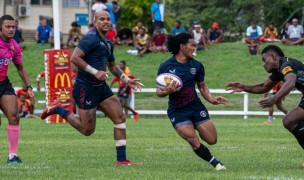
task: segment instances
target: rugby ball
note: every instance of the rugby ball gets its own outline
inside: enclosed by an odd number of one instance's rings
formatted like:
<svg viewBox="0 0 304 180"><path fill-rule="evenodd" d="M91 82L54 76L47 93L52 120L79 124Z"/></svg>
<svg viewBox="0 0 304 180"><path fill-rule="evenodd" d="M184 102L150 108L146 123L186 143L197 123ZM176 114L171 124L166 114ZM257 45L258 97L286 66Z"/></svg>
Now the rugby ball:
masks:
<svg viewBox="0 0 304 180"><path fill-rule="evenodd" d="M178 86L178 90L180 90L182 88L183 84L182 80L177 76L173 74L169 73L165 73L158 75L156 78L156 86L163 90L164 90L166 86L170 84L172 81L176 81L176 82Z"/></svg>

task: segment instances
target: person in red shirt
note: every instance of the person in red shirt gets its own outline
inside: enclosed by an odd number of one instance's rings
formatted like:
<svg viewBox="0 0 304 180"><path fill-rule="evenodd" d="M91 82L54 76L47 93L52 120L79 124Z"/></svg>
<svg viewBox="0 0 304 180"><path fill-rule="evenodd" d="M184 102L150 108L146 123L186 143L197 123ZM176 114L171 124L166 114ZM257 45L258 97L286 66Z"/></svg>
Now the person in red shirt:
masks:
<svg viewBox="0 0 304 180"><path fill-rule="evenodd" d="M116 37L117 33L116 35L116 31L112 28L112 25L110 29L106 34L106 35L113 44L114 45L115 44L114 41Z"/></svg>
<svg viewBox="0 0 304 180"><path fill-rule="evenodd" d="M38 118L40 117L34 114L29 113L29 109L31 105L31 101L28 99L26 99L27 94L22 93L22 95L21 93L19 99L17 99L18 107L19 116L22 118Z"/></svg>
<svg viewBox="0 0 304 180"><path fill-rule="evenodd" d="M154 31L156 32L155 33L152 38L152 46L148 49L152 52L167 52L166 41L166 35L163 33L160 32L162 31L158 29Z"/></svg>
<svg viewBox="0 0 304 180"><path fill-rule="evenodd" d="M119 87L118 95L117 95L121 103L125 110L125 115L127 118L128 114L128 110L129 110L133 113L135 122L138 122L139 118L139 114L132 108L130 106L131 97L132 93L132 89L130 87L129 88L125 82L119 80L118 78L114 77L111 82L110 85L111 88L115 82L118 82L118 89ZM120 67L125 74L130 78L133 79L135 78L132 74L130 70L126 65L126 62L124 61L120 61Z"/></svg>
<svg viewBox="0 0 304 180"><path fill-rule="evenodd" d="M29 102L29 112L30 114L34 114L35 104L35 98L31 98L28 92L26 85L23 82L22 84L22 88L17 90L16 93L17 97L19 98L22 96L20 95L25 95L26 100Z"/></svg>

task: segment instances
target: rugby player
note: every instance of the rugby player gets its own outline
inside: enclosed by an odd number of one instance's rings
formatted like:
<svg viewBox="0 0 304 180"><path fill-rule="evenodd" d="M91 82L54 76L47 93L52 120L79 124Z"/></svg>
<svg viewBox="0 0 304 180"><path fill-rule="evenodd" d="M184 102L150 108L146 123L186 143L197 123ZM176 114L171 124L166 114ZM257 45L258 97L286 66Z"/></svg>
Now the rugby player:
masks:
<svg viewBox="0 0 304 180"><path fill-rule="evenodd" d="M178 91L177 83L173 80L164 90L157 88L156 92L157 96L162 97L169 96L169 106L167 111L169 119L179 136L188 142L197 156L211 164L217 171L226 169L226 167L210 153L209 149L201 143L195 131L197 130L201 139L211 145L216 144L217 140L217 134L216 129L209 116L208 111L199 98L196 92L195 83L204 99L213 105L224 104L228 101L225 98L220 96L216 97L212 97L205 81L205 73L204 66L199 62L193 59L193 53L196 48L195 42L193 36L187 33L181 33L176 36L168 36L168 49L173 55L171 58L161 64L158 70L158 75L164 73L172 73L180 77L183 83L183 87Z"/></svg>

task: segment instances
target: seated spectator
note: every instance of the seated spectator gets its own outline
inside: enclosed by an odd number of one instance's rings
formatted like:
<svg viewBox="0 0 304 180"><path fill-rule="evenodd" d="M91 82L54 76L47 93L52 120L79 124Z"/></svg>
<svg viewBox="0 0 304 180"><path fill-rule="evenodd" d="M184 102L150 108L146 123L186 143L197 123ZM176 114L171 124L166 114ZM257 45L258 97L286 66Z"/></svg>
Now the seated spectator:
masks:
<svg viewBox="0 0 304 180"><path fill-rule="evenodd" d="M44 43L48 43L49 41L50 34L51 30L51 28L47 23L46 19L42 19L40 20L40 24L37 28L36 32L35 39L38 44L39 42L41 47L42 45L43 47Z"/></svg>
<svg viewBox="0 0 304 180"><path fill-rule="evenodd" d="M145 32L148 33L148 31L146 27L142 25L144 24L140 21L138 21L136 26L132 28L133 38L133 39L136 38L139 32L139 30L143 28L144 30L145 28Z"/></svg>
<svg viewBox="0 0 304 180"><path fill-rule="evenodd" d="M196 43L196 49L194 53L192 54L195 56L197 55L196 50L202 50L206 49L207 51L207 48L205 38L204 31L199 24L195 24L197 25L194 25L194 29L191 34L193 35L195 43Z"/></svg>
<svg viewBox="0 0 304 180"><path fill-rule="evenodd" d="M160 29L157 29L155 33L152 38L152 46L148 49L152 52L167 52L166 41L166 36L163 32L162 34Z"/></svg>
<svg viewBox="0 0 304 180"><path fill-rule="evenodd" d="M76 22L72 22L71 26L73 27L69 30L69 32L67 42L67 46L70 47L76 47L78 44L83 35L82 34L78 24Z"/></svg>
<svg viewBox="0 0 304 180"><path fill-rule="evenodd" d="M297 45L303 43L304 39L303 37L302 39L303 31L303 26L298 24L298 19L294 18L292 21L292 25L289 25L287 32L288 36L289 37L285 39L281 42L287 45Z"/></svg>
<svg viewBox="0 0 304 180"><path fill-rule="evenodd" d="M275 27L273 22L271 22L265 30L264 33L265 42L278 42L281 40L277 39L278 33L278 32L276 27Z"/></svg>
<svg viewBox="0 0 304 180"><path fill-rule="evenodd" d="M118 33L117 37L116 38L116 43L120 45L131 45L133 42L133 38L131 29L127 28L122 28Z"/></svg>
<svg viewBox="0 0 304 180"><path fill-rule="evenodd" d="M25 42L24 41L22 34L22 30L19 26L18 28L19 22L18 20L15 20L15 24L16 28L15 33L13 39L18 43L20 48L23 50L25 47L25 45L21 42Z"/></svg>
<svg viewBox="0 0 304 180"><path fill-rule="evenodd" d="M251 44L252 40L253 39L257 39L260 41L258 42L263 42L264 40L262 28L260 26L259 27L255 21L252 21L251 26L248 27L246 31L246 34L245 41L247 44Z"/></svg>
<svg viewBox="0 0 304 180"><path fill-rule="evenodd" d="M26 99L26 94L20 94L20 97L17 99L18 107L19 116L22 118L40 118L40 117L34 114L29 113L29 109L31 105L31 104L30 100Z"/></svg>
<svg viewBox="0 0 304 180"><path fill-rule="evenodd" d="M16 93L17 97L20 98L22 94L25 95L26 100L29 102L29 107L28 107L30 115L31 114L35 113L34 112L35 99L33 99L31 100L29 95L27 89L26 85L23 82L22 84L22 88L17 90Z"/></svg>
<svg viewBox="0 0 304 180"><path fill-rule="evenodd" d="M279 37L281 40L289 38L288 37L288 33L287 35L288 28L290 24L288 21L282 29L281 29L280 33L280 37Z"/></svg>
<svg viewBox="0 0 304 180"><path fill-rule="evenodd" d="M139 28L139 32L135 39L134 44L138 52L137 56L142 56L146 53L149 52L150 38L150 37L146 32L145 28L141 28L140 30Z"/></svg>
<svg viewBox="0 0 304 180"><path fill-rule="evenodd" d="M114 44L115 46L114 41L116 37L116 30L115 30L111 27L113 27L111 24L110 29L106 34L106 35L113 44L113 46Z"/></svg>
<svg viewBox="0 0 304 180"><path fill-rule="evenodd" d="M175 28L174 26L171 30L171 34L176 35L180 33L182 33L186 31L185 28L181 27L181 22L177 20L175 22Z"/></svg>
<svg viewBox="0 0 304 180"><path fill-rule="evenodd" d="M208 29L207 36L209 45L210 44L217 43L225 41L224 40L223 35L221 30L219 28L219 24L216 22L215 21L212 25L212 27Z"/></svg>
<svg viewBox="0 0 304 180"><path fill-rule="evenodd" d="M259 40L257 39L251 39L251 42L249 43L247 43L247 50L248 56L254 55L258 55L259 51Z"/></svg>

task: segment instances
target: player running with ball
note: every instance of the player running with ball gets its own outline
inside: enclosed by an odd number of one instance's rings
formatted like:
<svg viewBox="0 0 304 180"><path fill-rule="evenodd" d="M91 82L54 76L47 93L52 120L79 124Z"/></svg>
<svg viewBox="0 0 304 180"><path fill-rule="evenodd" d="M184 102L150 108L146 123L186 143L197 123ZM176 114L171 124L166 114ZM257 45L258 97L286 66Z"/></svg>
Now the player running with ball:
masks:
<svg viewBox="0 0 304 180"><path fill-rule="evenodd" d="M110 15L105 11L97 11L94 16L94 26L93 30L83 37L79 44L75 49L71 58L73 63L78 67L78 72L73 90L73 96L79 109L79 116L75 115L71 112L61 107L61 105L57 102L51 105L44 110L41 116L42 120L53 114L58 114L69 122L68 123L84 135L88 136L94 133L96 125L96 113L97 107L105 113L114 123L114 136L116 147L117 157L116 166L138 165L126 159L126 120L120 103L117 97L113 93L105 81L107 78L106 65L113 75L126 83L132 88L141 88L138 79L129 79L127 75L123 74L120 68L116 65L113 53L113 46L110 40L106 36L107 31L109 31L111 26Z"/></svg>
<svg viewBox="0 0 304 180"><path fill-rule="evenodd" d="M264 67L267 72L271 74L268 79L264 82L250 85L246 85L240 82L230 82L225 85L229 88L226 90L232 90L232 92L241 92L243 91L251 93L258 94L265 93L271 90L277 83L281 81L285 81L285 82L277 93L273 96L264 99L259 102L261 107L265 108L272 106L276 103L279 102L286 96L295 88L304 94L304 65L301 61L294 59L286 57L281 49L277 46L273 45L269 45L263 49L262 54L262 59ZM293 134L302 148L304 149L304 96L302 96L299 105L284 116L283 120L283 124L285 128Z"/></svg>
<svg viewBox="0 0 304 180"><path fill-rule="evenodd" d="M158 75L165 73L171 73L176 75L183 81L183 86L180 90L175 80L167 85L164 90L158 87L156 91L157 96L162 97L169 96L169 106L167 112L170 120L178 135L188 142L197 156L210 163L217 170L226 170L225 166L211 154L208 148L201 143L195 131L197 130L201 139L211 145L215 144L217 141L217 134L216 129L209 116L207 109L202 103L197 94L195 88L195 84L197 84L199 90L204 99L213 105L224 104L228 101L220 96L216 97L212 97L205 81L205 73L204 66L199 62L193 59L193 52L195 51L196 47L194 39L189 33L181 33L176 36L168 36L168 49L173 55L171 58L161 64L158 71Z"/></svg>

